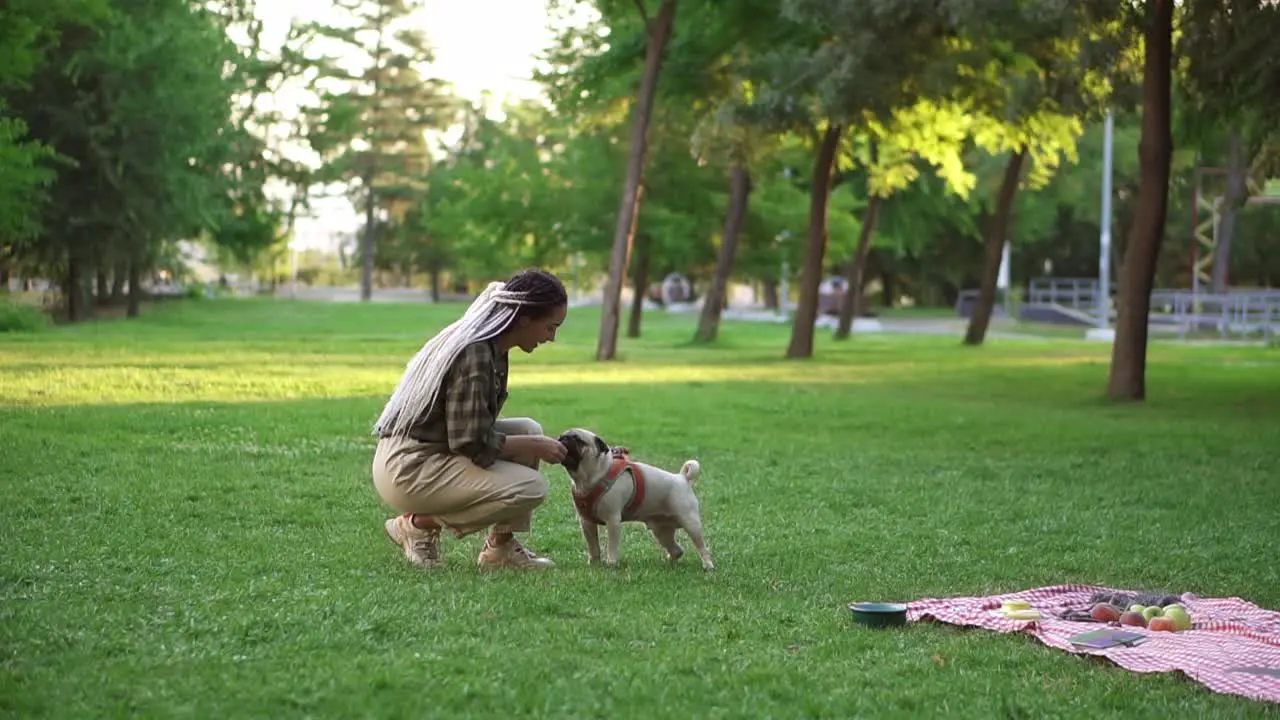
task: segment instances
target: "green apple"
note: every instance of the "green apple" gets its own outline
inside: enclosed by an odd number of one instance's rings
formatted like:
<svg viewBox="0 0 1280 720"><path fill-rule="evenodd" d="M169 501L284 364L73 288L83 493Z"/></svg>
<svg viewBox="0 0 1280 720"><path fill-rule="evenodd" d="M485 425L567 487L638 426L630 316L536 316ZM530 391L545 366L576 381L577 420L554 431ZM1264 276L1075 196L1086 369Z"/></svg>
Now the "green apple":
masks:
<svg viewBox="0 0 1280 720"><path fill-rule="evenodd" d="M1148 622L1149 623L1152 618L1162 616L1163 612L1161 608L1157 606L1150 606L1143 609L1141 613Z"/></svg>
<svg viewBox="0 0 1280 720"><path fill-rule="evenodd" d="M1165 608L1163 616L1169 618L1175 623L1176 630L1180 631L1189 629L1191 626L1191 620L1189 615L1185 609L1179 606L1171 606Z"/></svg>
<svg viewBox="0 0 1280 720"><path fill-rule="evenodd" d="M1186 611L1185 606L1180 603L1173 603L1164 606L1163 611L1167 614L1170 609L1176 608L1181 610Z"/></svg>
<svg viewBox="0 0 1280 720"><path fill-rule="evenodd" d="M1137 604L1133 604L1128 608L1128 612L1132 612L1142 614L1146 608L1144 606Z"/></svg>

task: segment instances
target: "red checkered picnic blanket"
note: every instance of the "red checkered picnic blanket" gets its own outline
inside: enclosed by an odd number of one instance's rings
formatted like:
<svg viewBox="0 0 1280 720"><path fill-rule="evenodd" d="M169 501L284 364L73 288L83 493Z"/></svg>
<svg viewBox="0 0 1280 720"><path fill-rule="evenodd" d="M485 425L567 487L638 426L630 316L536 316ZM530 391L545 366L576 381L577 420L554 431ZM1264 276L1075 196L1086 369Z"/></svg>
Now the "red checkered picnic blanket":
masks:
<svg viewBox="0 0 1280 720"><path fill-rule="evenodd" d="M1027 632L1047 645L1076 654L1102 655L1123 668L1140 673L1180 671L1216 692L1280 703L1280 612L1265 609L1239 598L1202 598L1188 592L1180 597L1193 620L1192 629L1178 632L1154 632L1141 628L1123 628L1150 636L1147 641L1132 647L1119 646L1105 649L1080 648L1070 643L1068 637L1105 626L1099 623L1062 620L1054 615L1066 610L1088 607L1095 593L1134 592L1092 585L1060 585L984 597L926 598L908 603L907 617L911 621L933 620L963 626L976 626L1002 633ZM1011 620L991 613L1007 599L1024 599L1042 613L1040 622Z"/></svg>

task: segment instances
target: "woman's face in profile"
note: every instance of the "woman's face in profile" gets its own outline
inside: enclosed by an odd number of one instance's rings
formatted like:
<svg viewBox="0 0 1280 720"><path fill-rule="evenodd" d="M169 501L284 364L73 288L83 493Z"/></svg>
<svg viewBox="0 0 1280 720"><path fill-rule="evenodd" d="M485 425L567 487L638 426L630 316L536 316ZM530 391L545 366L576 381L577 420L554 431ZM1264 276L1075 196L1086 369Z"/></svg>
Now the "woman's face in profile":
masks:
<svg viewBox="0 0 1280 720"><path fill-rule="evenodd" d="M557 332L566 319L567 311L567 305L561 305L554 308L548 313L541 317L522 317L516 322L516 326L509 331L512 347L518 347L527 353L531 353L542 343L555 341Z"/></svg>

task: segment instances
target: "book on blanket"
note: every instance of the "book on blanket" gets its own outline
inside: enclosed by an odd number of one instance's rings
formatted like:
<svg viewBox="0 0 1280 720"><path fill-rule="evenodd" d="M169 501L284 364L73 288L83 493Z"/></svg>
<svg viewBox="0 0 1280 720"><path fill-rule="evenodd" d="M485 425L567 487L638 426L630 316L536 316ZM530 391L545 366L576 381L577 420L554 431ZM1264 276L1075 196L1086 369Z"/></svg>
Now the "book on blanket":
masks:
<svg viewBox="0 0 1280 720"><path fill-rule="evenodd" d="M1067 639L1072 643L1079 646L1100 649L1104 649L1116 646L1126 646L1131 647L1144 642L1147 638L1142 634L1111 628L1105 628L1077 634Z"/></svg>

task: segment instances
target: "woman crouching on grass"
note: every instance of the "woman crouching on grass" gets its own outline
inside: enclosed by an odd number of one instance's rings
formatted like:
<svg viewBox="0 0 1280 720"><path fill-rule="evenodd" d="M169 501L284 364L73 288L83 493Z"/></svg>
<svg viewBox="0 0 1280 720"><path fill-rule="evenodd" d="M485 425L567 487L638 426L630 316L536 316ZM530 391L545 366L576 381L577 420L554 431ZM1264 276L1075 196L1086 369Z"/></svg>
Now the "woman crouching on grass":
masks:
<svg viewBox="0 0 1280 720"><path fill-rule="evenodd" d="M426 568L441 565L440 536L446 527L458 538L491 527L477 561L481 567L550 567L553 562L525 548L513 535L530 529L532 510L543 502L549 486L538 470L539 462L560 463L567 452L558 440L545 436L539 423L527 418L497 418L507 398L508 351L515 347L531 354L541 343L553 341L567 311L567 294L558 277L540 270L524 270L503 283L491 283L459 319L429 340L411 361L373 429L379 438L372 466L373 483L383 501L403 514L385 521L386 534L414 565Z"/></svg>

